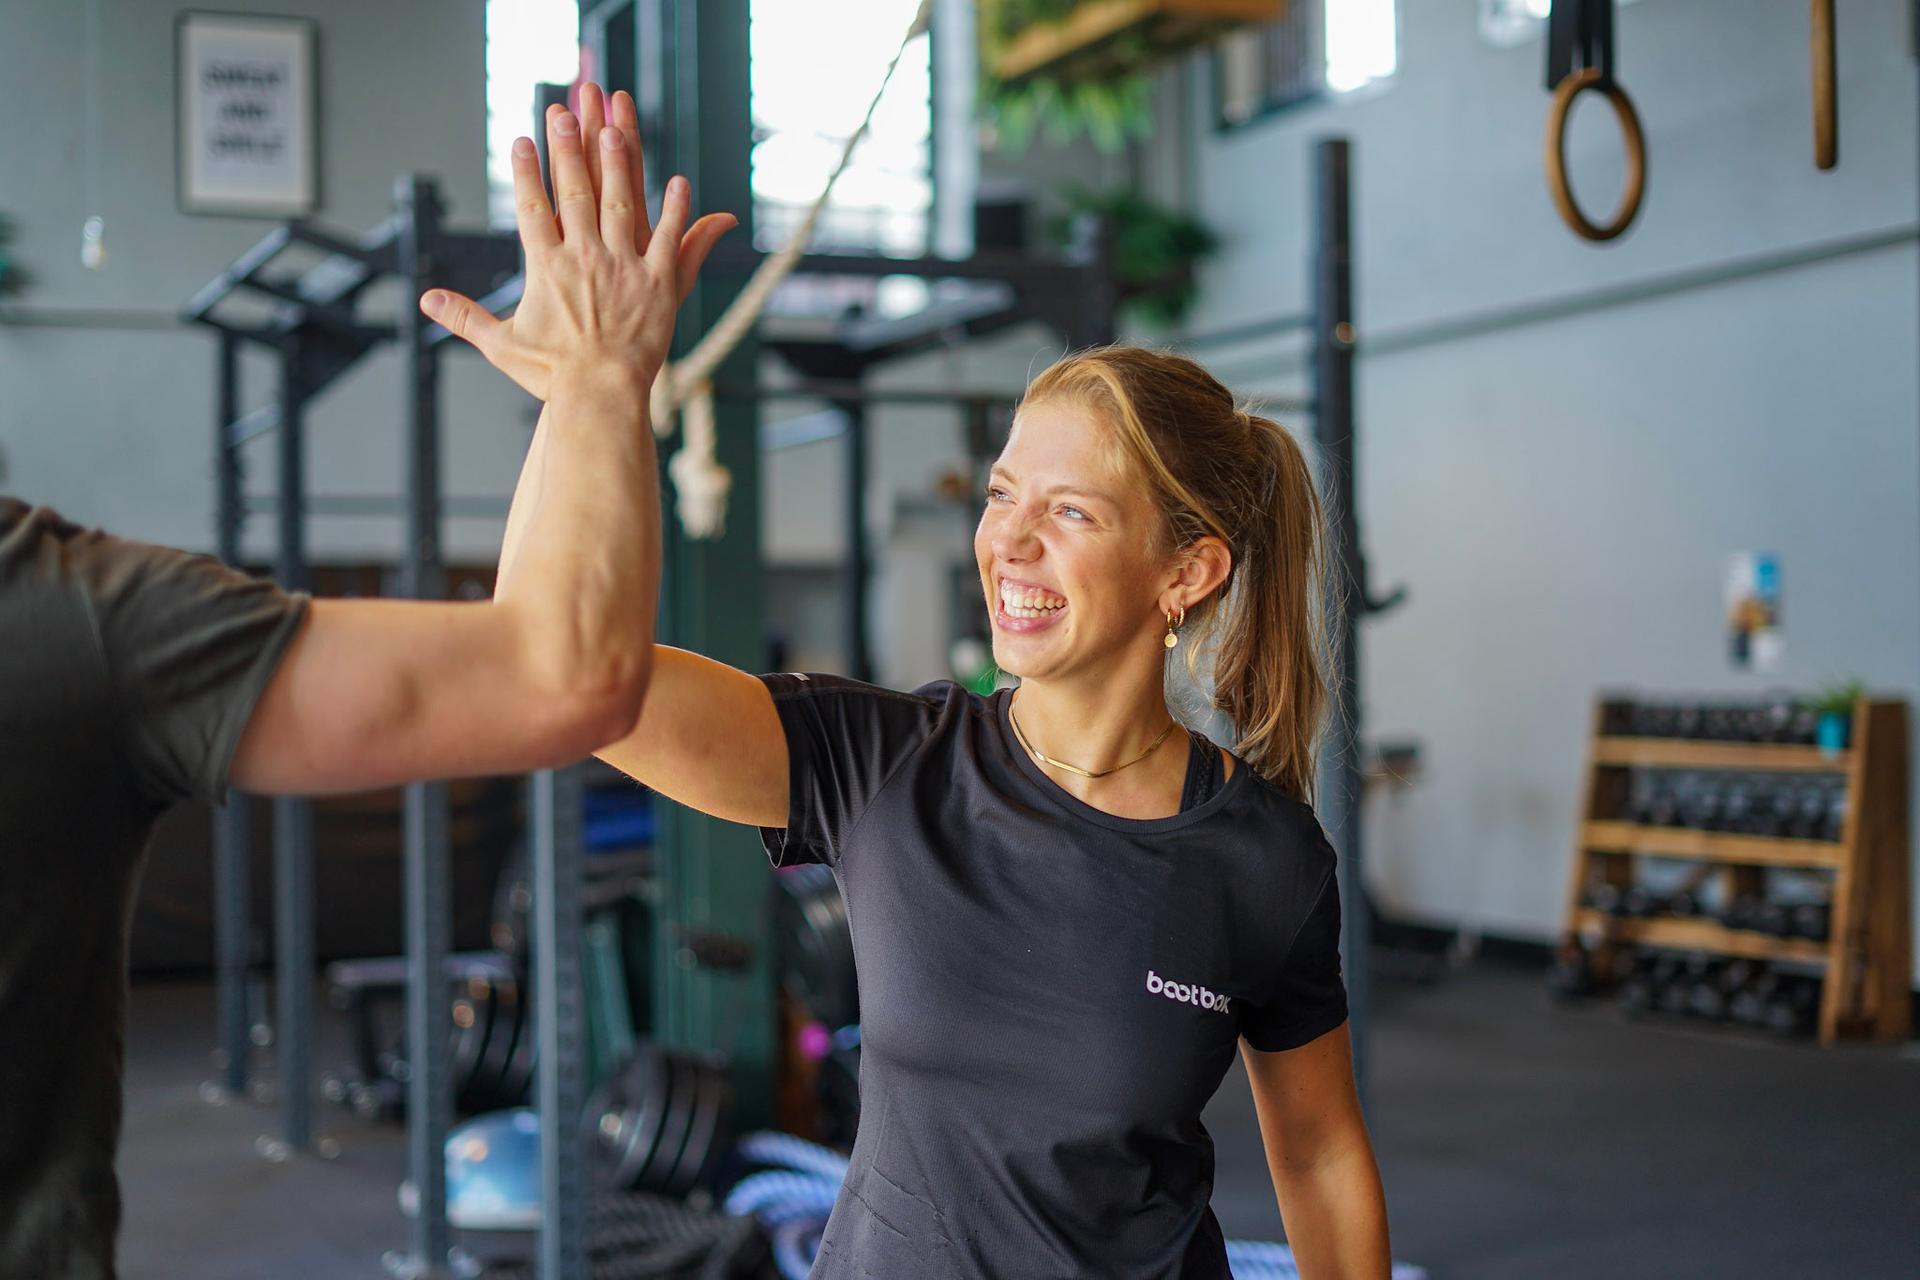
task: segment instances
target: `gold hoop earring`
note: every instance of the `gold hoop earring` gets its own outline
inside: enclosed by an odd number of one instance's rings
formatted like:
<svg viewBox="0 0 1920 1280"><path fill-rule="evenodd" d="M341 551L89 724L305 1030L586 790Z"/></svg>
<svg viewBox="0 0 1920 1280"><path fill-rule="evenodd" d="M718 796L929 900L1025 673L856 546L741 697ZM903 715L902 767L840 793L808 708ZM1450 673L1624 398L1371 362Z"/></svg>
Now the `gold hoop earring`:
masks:
<svg viewBox="0 0 1920 1280"><path fill-rule="evenodd" d="M1178 614L1177 621L1175 611L1167 611L1166 616L1168 630L1163 642L1165 647L1170 650L1178 646L1179 638L1176 632L1178 626L1184 625L1186 611L1183 605L1178 607Z"/></svg>

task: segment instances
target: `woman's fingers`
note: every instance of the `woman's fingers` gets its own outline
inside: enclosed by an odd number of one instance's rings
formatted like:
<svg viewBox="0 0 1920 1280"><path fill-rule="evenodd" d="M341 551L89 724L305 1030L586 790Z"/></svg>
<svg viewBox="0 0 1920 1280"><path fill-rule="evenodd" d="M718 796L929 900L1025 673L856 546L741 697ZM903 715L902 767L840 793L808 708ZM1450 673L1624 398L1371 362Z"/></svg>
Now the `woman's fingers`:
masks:
<svg viewBox="0 0 1920 1280"><path fill-rule="evenodd" d="M602 185L602 160L598 145L599 135L605 122L603 97L599 86L591 81L581 84L579 92L579 120L583 150L593 192L600 193Z"/></svg>
<svg viewBox="0 0 1920 1280"><path fill-rule="evenodd" d="M531 139L522 137L515 140L511 152L511 165L514 189L517 225L525 248L529 254L549 249L559 244L559 235L541 178L536 148Z"/></svg>
<svg viewBox="0 0 1920 1280"><path fill-rule="evenodd" d="M704 263L712 249L724 235L738 225L738 219L728 213L715 213L699 218L682 238L676 262L676 303L683 303L690 292Z"/></svg>
<svg viewBox="0 0 1920 1280"><path fill-rule="evenodd" d="M690 207L690 186L684 177L676 175L668 181L662 204L661 217L653 232L646 255L648 261L663 279L677 280L676 264L681 240L686 228Z"/></svg>
<svg viewBox="0 0 1920 1280"><path fill-rule="evenodd" d="M548 115L548 147L557 212L565 241L584 244L589 237L597 236L596 200L582 147L579 121L563 108L555 107Z"/></svg>
<svg viewBox="0 0 1920 1280"><path fill-rule="evenodd" d="M634 254L637 199L632 181L631 162L622 132L616 128L604 128L599 135L599 143L594 149L598 156L601 168L599 222L599 233L606 247L619 258Z"/></svg>
<svg viewBox="0 0 1920 1280"><path fill-rule="evenodd" d="M640 138L636 104L630 94L623 90L615 93L608 113L609 123L623 135L630 164L632 189L635 193L636 221L635 249L643 254L647 251L651 235L651 227L644 197L646 191L644 154Z"/></svg>

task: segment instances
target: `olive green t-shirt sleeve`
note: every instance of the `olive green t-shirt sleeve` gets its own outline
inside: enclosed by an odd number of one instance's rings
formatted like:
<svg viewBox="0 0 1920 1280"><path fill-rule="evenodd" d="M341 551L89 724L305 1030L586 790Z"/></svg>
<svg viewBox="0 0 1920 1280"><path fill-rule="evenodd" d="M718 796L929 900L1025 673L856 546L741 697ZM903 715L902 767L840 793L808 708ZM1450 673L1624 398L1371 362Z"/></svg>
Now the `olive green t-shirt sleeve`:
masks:
<svg viewBox="0 0 1920 1280"><path fill-rule="evenodd" d="M143 795L158 805L194 796L218 803L225 793L230 765L255 706L306 614L307 596L287 593L271 582L242 573L213 558L116 538L98 531L78 530L66 539L62 559L67 583L90 613L131 764Z"/></svg>

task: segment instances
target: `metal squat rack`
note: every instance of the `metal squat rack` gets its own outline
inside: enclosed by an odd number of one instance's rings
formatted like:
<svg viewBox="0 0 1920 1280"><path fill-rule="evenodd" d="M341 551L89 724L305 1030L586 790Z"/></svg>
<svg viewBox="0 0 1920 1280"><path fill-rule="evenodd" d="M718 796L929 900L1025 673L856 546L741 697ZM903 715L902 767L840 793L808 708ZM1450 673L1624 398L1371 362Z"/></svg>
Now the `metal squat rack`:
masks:
<svg viewBox="0 0 1920 1280"><path fill-rule="evenodd" d="M356 242L297 221L276 228L188 301L183 316L218 333L216 439L218 551L238 565L247 515L271 511L277 526L276 577L290 591L310 589L305 523L309 514L405 514L402 593L415 599L444 598L441 516L449 511L504 512L499 503L450 503L441 494L438 355L451 334L410 305L428 287L455 288L497 312L517 301L522 285L518 239L510 234L449 231L442 226L443 203L432 180L408 174L395 182L393 215ZM447 794L443 783L407 786L403 818L407 1000L409 1166L419 1202L407 1255L388 1254L389 1270L407 1277L452 1275L443 1150L451 1116L448 1045L451 993L444 976L451 931ZM530 780L534 892L535 999L540 1009L536 1098L545 1135L576 1133L585 1086L581 945L582 793L578 767L535 774ZM267 1150L284 1158L313 1150L312 1067L315 968L312 825L309 802L284 796L273 800L275 1031L282 1130ZM406 352L405 494L394 500L316 497L307 491L304 417L309 403L364 355L391 341ZM247 1089L250 1054L246 985L251 949L247 803L236 794L215 823L215 865L218 1028L227 1090ZM579 1142L542 1142L541 1275L583 1277L583 1153ZM264 407L241 414L240 355L247 342L278 356L278 396ZM251 440L277 430L276 497L247 500L240 451ZM365 290L388 276L398 280L404 304L391 322L369 322L357 314ZM296 271L276 262L293 248L321 255L317 265ZM257 304L246 318L234 318L236 296Z"/></svg>

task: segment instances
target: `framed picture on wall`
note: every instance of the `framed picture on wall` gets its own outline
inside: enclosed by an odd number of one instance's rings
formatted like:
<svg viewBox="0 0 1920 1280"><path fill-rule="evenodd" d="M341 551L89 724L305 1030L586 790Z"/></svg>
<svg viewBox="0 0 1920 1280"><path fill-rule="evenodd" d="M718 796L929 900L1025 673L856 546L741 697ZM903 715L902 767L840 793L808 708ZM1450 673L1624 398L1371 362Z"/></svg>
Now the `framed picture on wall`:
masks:
<svg viewBox="0 0 1920 1280"><path fill-rule="evenodd" d="M188 11L176 21L177 140L178 204L184 212L282 217L305 215L318 206L316 27L307 19Z"/></svg>

